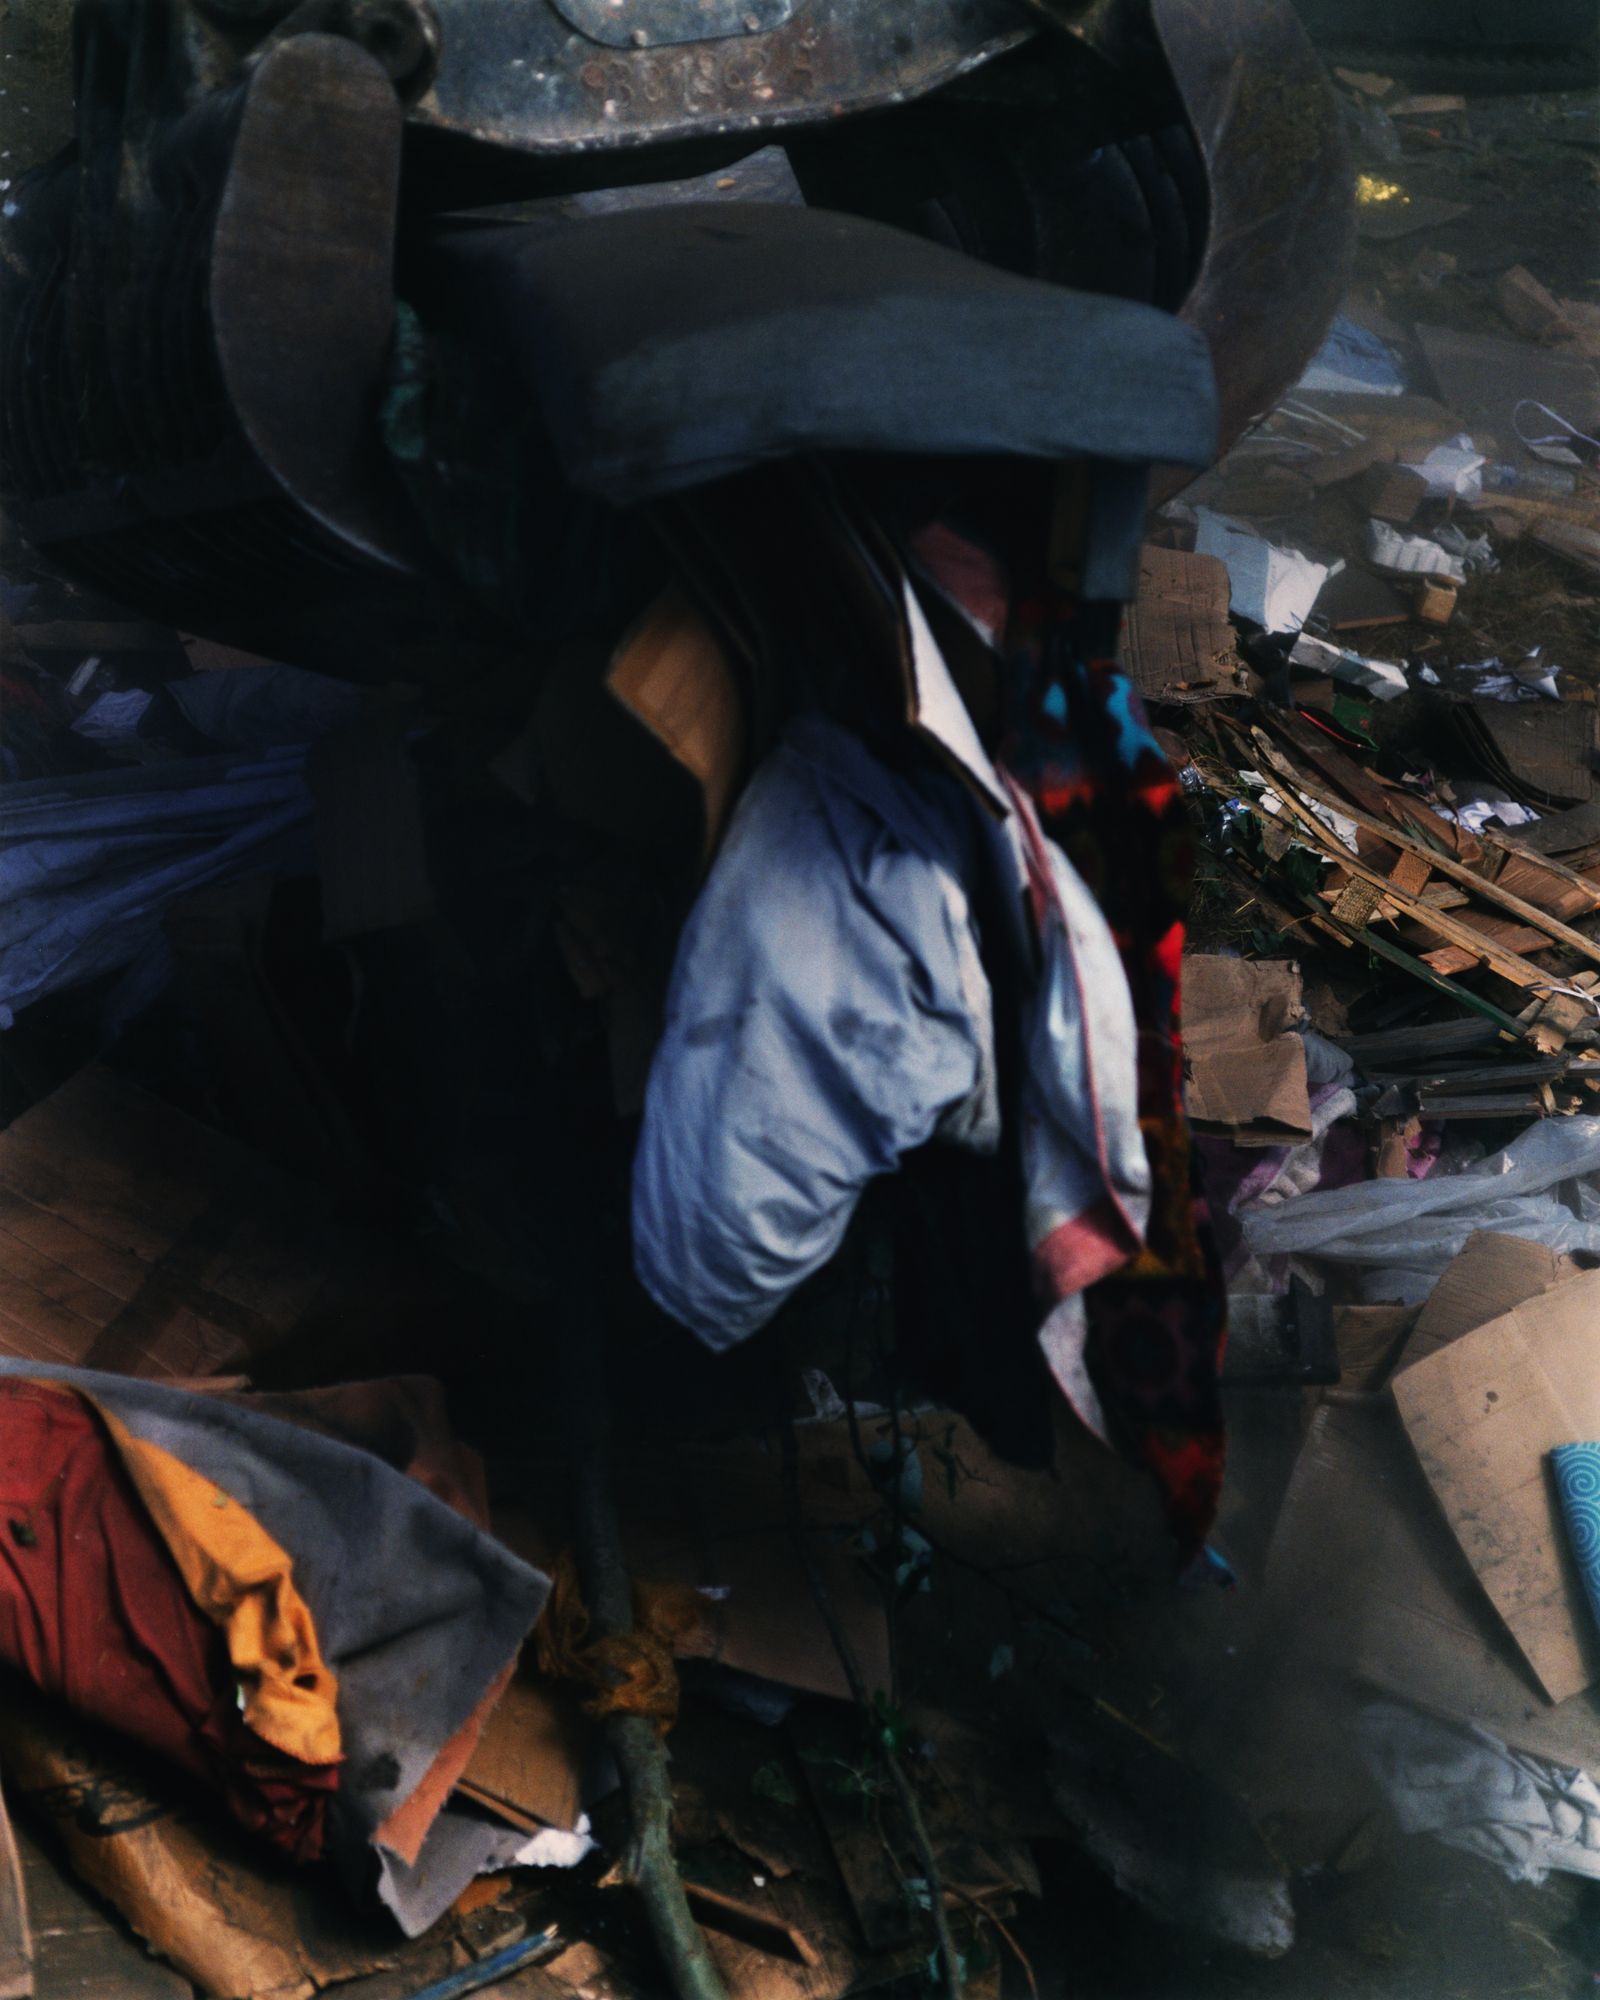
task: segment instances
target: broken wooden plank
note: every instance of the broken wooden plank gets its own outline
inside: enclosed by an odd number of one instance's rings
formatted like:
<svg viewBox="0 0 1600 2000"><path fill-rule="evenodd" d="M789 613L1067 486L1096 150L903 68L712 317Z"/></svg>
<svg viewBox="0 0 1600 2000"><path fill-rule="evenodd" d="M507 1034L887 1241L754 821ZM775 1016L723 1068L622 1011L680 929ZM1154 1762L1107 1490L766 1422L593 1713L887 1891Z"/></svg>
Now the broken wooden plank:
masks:
<svg viewBox="0 0 1600 2000"><path fill-rule="evenodd" d="M1506 1013L1494 1003L1446 976L1439 974L1399 946L1371 929L1341 932L1348 942L1359 945L1396 966L1455 1003L1476 1014L1512 1041L1524 1040L1524 1029L1516 1018Z"/></svg>
<svg viewBox="0 0 1600 2000"><path fill-rule="evenodd" d="M1500 864L1488 879L1565 922L1600 909L1600 883L1544 857L1535 858L1518 852L1486 831L1485 841Z"/></svg>
<svg viewBox="0 0 1600 2000"><path fill-rule="evenodd" d="M1312 726L1282 710L1262 710L1262 720L1319 771L1328 783L1382 821L1404 820L1424 842L1427 850L1452 854L1462 861L1476 861L1482 853L1478 838L1452 822L1444 819L1419 799L1389 787L1348 756ZM1234 724L1240 735L1246 735L1243 725Z"/></svg>
<svg viewBox="0 0 1600 2000"><path fill-rule="evenodd" d="M1413 895L1422 895L1432 872L1431 860L1407 846L1402 850L1389 871L1389 879L1404 892Z"/></svg>
<svg viewBox="0 0 1600 2000"><path fill-rule="evenodd" d="M823 1957L804 1931L774 1912L686 1878L683 1891L693 1913L703 1927L720 1932L766 1954L810 1967L820 1966Z"/></svg>
<svg viewBox="0 0 1600 2000"><path fill-rule="evenodd" d="M1475 960L1522 990L1548 984L1549 975L1516 954L1507 951L1457 919L1435 909L1419 897L1409 896L1395 889L1387 877L1369 868L1287 790L1280 794L1287 809L1301 822L1311 836L1308 844L1342 863L1353 875L1362 875L1387 892L1397 907L1424 923L1430 932L1448 943L1466 947ZM1266 822L1274 817L1255 801L1246 798L1244 802L1252 814ZM1600 952L1590 945L1589 950L1600 958Z"/></svg>
<svg viewBox="0 0 1600 2000"><path fill-rule="evenodd" d="M1543 1117L1552 1115L1557 1108L1548 1087L1539 1087L1529 1091L1494 1094L1458 1095L1419 1093L1419 1111L1426 1119L1441 1121L1472 1118L1486 1119Z"/></svg>
<svg viewBox="0 0 1600 2000"><path fill-rule="evenodd" d="M1490 941L1502 950L1526 957L1547 948L1541 933L1525 925L1481 911L1463 910L1457 919L1479 937ZM1421 941L1412 937L1422 957L1437 970L1448 974L1469 972L1479 960L1473 947L1462 944L1430 945L1423 950Z"/></svg>
<svg viewBox="0 0 1600 2000"><path fill-rule="evenodd" d="M1423 855L1432 868L1515 916L1550 940L1600 965L1600 944L1446 855L1429 855L1398 827L1377 820L1336 797L1330 797L1305 782L1259 730L1255 734L1277 773L1310 797L1344 815L1358 827L1395 846ZM1337 858L1356 873L1362 872L1365 865L1336 842ZM1420 905L1426 922L1441 916L1416 896L1405 900ZM1312 815L1306 814L1327 838L1333 838ZM1389 878L1379 878L1385 886L1392 886Z"/></svg>
<svg viewBox="0 0 1600 2000"><path fill-rule="evenodd" d="M1476 1050L1498 1039L1492 1025L1479 1018L1464 1018L1336 1038L1339 1045L1368 1076L1394 1063L1412 1066L1447 1055Z"/></svg>
<svg viewBox="0 0 1600 2000"><path fill-rule="evenodd" d="M1146 545L1141 552L1137 593L1126 614L1122 647L1123 665L1147 701L1183 700L1215 684L1231 684L1239 668L1234 631L1228 616L1229 585L1226 568L1217 558Z"/></svg>

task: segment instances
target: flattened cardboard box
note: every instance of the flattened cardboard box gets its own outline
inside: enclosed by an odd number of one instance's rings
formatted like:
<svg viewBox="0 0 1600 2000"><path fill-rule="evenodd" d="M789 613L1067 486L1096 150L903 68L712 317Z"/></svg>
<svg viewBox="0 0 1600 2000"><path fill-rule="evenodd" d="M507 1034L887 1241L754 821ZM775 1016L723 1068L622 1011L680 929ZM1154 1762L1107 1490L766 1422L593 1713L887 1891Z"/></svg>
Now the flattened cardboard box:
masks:
<svg viewBox="0 0 1600 2000"><path fill-rule="evenodd" d="M1317 1408L1296 1463L1273 1536L1255 1634L1234 1685L1222 1688L1205 1728L1208 1765L1243 1785L1260 1813L1311 1815L1347 1834L1377 1802L1349 1761L1345 1719L1351 1682L1377 1689L1462 1724L1486 1727L1513 1748L1600 1773L1600 1698L1586 1691L1551 1706L1429 1488L1392 1394L1344 1395ZM1566 1260L1522 1240L1480 1232L1452 1262L1421 1315L1401 1359L1435 1351L1576 1275ZM1302 1860L1326 1859L1314 1831Z"/></svg>
<svg viewBox="0 0 1600 2000"><path fill-rule="evenodd" d="M1303 1041L1291 1026L1302 1014L1299 966L1283 961L1256 961L1196 954L1183 959L1182 986L1189 1117L1197 1130L1225 1136L1240 1146L1294 1145L1311 1139L1312 1130Z"/></svg>
<svg viewBox="0 0 1600 2000"><path fill-rule="evenodd" d="M1216 557L1165 549L1147 543L1141 551L1137 596L1125 615L1123 663L1143 695L1154 701L1182 699L1232 683L1239 664L1229 612L1229 586L1226 566Z"/></svg>
<svg viewBox="0 0 1600 2000"><path fill-rule="evenodd" d="M387 1918L377 1923L352 1914L336 1882L293 1869L225 1822L190 1815L182 1792L157 1768L9 1676L0 1687L0 1757L17 1807L48 1823L81 1879L117 1908L148 1944L216 2000L303 2000L326 1987L400 1964L409 1950Z"/></svg>
<svg viewBox="0 0 1600 2000"><path fill-rule="evenodd" d="M1454 1341L1396 1376L1394 1394L1423 1470L1479 1580L1507 1624L1549 1700L1559 1703L1600 1680L1600 1648L1567 1539L1547 1461L1555 1445L1600 1436L1600 1272L1585 1272Z"/></svg>
<svg viewBox="0 0 1600 2000"><path fill-rule="evenodd" d="M1465 1335L1579 1275L1581 1267L1569 1257L1533 1241L1486 1231L1473 1233L1445 1271L1419 1313L1397 1365L1406 1369Z"/></svg>
<svg viewBox="0 0 1600 2000"><path fill-rule="evenodd" d="M1340 1668L1393 1695L1489 1729L1515 1748L1600 1771L1600 1707L1584 1693L1552 1706L1546 1700L1429 1491L1389 1396L1324 1403L1315 1413L1283 1507L1268 1562L1268 1640L1277 1674L1287 1685L1304 1674ZM1291 1795L1300 1781L1290 1767L1276 1781Z"/></svg>

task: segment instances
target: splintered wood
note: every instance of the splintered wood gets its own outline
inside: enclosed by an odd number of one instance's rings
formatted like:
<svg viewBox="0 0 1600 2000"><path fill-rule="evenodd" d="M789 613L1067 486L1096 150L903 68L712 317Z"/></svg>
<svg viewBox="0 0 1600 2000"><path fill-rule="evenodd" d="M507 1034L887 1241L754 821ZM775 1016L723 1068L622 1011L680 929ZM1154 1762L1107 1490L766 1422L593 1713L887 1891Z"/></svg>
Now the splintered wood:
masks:
<svg viewBox="0 0 1600 2000"><path fill-rule="evenodd" d="M1192 760L1207 785L1250 813L1259 826L1258 861L1235 855L1242 878L1270 888L1290 847L1308 850L1326 863L1314 887L1301 882L1292 892L1329 934L1368 949L1490 1023L1546 1067L1513 1072L1504 1068L1504 1051L1479 1074L1391 1077L1410 1092L1394 1108L1437 1117L1563 1113L1594 1108L1600 1071L1578 1054L1600 1045L1600 940L1592 934L1600 904L1600 877L1570 863L1594 864L1599 816L1577 807L1547 844L1493 829L1472 835L1405 787L1363 766L1309 715L1262 704L1251 721L1214 709L1206 724L1212 747ZM1554 748L1575 768L1594 728L1590 704L1542 704L1558 722L1536 728L1541 752ZM1523 757L1534 747L1517 710L1501 706L1487 727L1506 748ZM1264 796L1246 772L1259 773L1275 797Z"/></svg>

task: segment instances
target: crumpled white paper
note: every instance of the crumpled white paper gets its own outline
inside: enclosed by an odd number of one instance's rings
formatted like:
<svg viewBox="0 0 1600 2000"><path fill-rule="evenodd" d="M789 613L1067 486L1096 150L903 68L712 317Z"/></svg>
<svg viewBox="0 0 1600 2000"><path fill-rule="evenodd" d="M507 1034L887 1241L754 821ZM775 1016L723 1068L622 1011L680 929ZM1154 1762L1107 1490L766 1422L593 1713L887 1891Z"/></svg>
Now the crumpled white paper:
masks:
<svg viewBox="0 0 1600 2000"><path fill-rule="evenodd" d="M1272 544L1248 528L1207 508L1198 508L1195 553L1218 557L1229 571L1230 610L1271 632L1299 632L1331 570L1298 552Z"/></svg>

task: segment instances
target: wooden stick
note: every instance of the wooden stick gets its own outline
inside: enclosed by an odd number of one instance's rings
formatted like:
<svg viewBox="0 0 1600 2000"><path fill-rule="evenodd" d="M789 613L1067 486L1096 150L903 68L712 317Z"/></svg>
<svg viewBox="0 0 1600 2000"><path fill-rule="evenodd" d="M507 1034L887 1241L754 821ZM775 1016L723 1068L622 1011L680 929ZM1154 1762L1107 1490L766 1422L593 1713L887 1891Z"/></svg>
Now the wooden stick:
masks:
<svg viewBox="0 0 1600 2000"><path fill-rule="evenodd" d="M1358 943L1406 971L1441 994L1494 1024L1509 1038L1519 1042L1527 1039L1528 1029L1514 1018L1448 976L1438 973L1397 945L1368 929L1357 930L1340 927L1343 940L1351 944Z"/></svg>
<svg viewBox="0 0 1600 2000"><path fill-rule="evenodd" d="M871 1697L854 1650L838 1616L805 1532L801 1500L798 1454L792 1420L786 1412L780 1434L782 1475L791 1532L816 1606L823 1619L857 1707L865 1719L872 1716ZM910 1832L912 1842L929 1894L929 1912L935 1933L942 1992L947 2000L961 2000L964 1988L940 1874L924 1816L898 1754L885 1732L879 1732L879 1745Z"/></svg>
<svg viewBox="0 0 1600 2000"><path fill-rule="evenodd" d="M630 1633L634 1624L632 1593L609 1476L609 1431L603 1315L580 1280L564 1302L562 1402L573 1453L574 1542L584 1597L597 1637ZM672 1791L666 1756L652 1719L639 1715L614 1712L605 1718L606 1731L627 1789L632 1834L621 1872L637 1889L677 2000L727 2000L726 1990L702 1933L693 1919L671 1847Z"/></svg>

